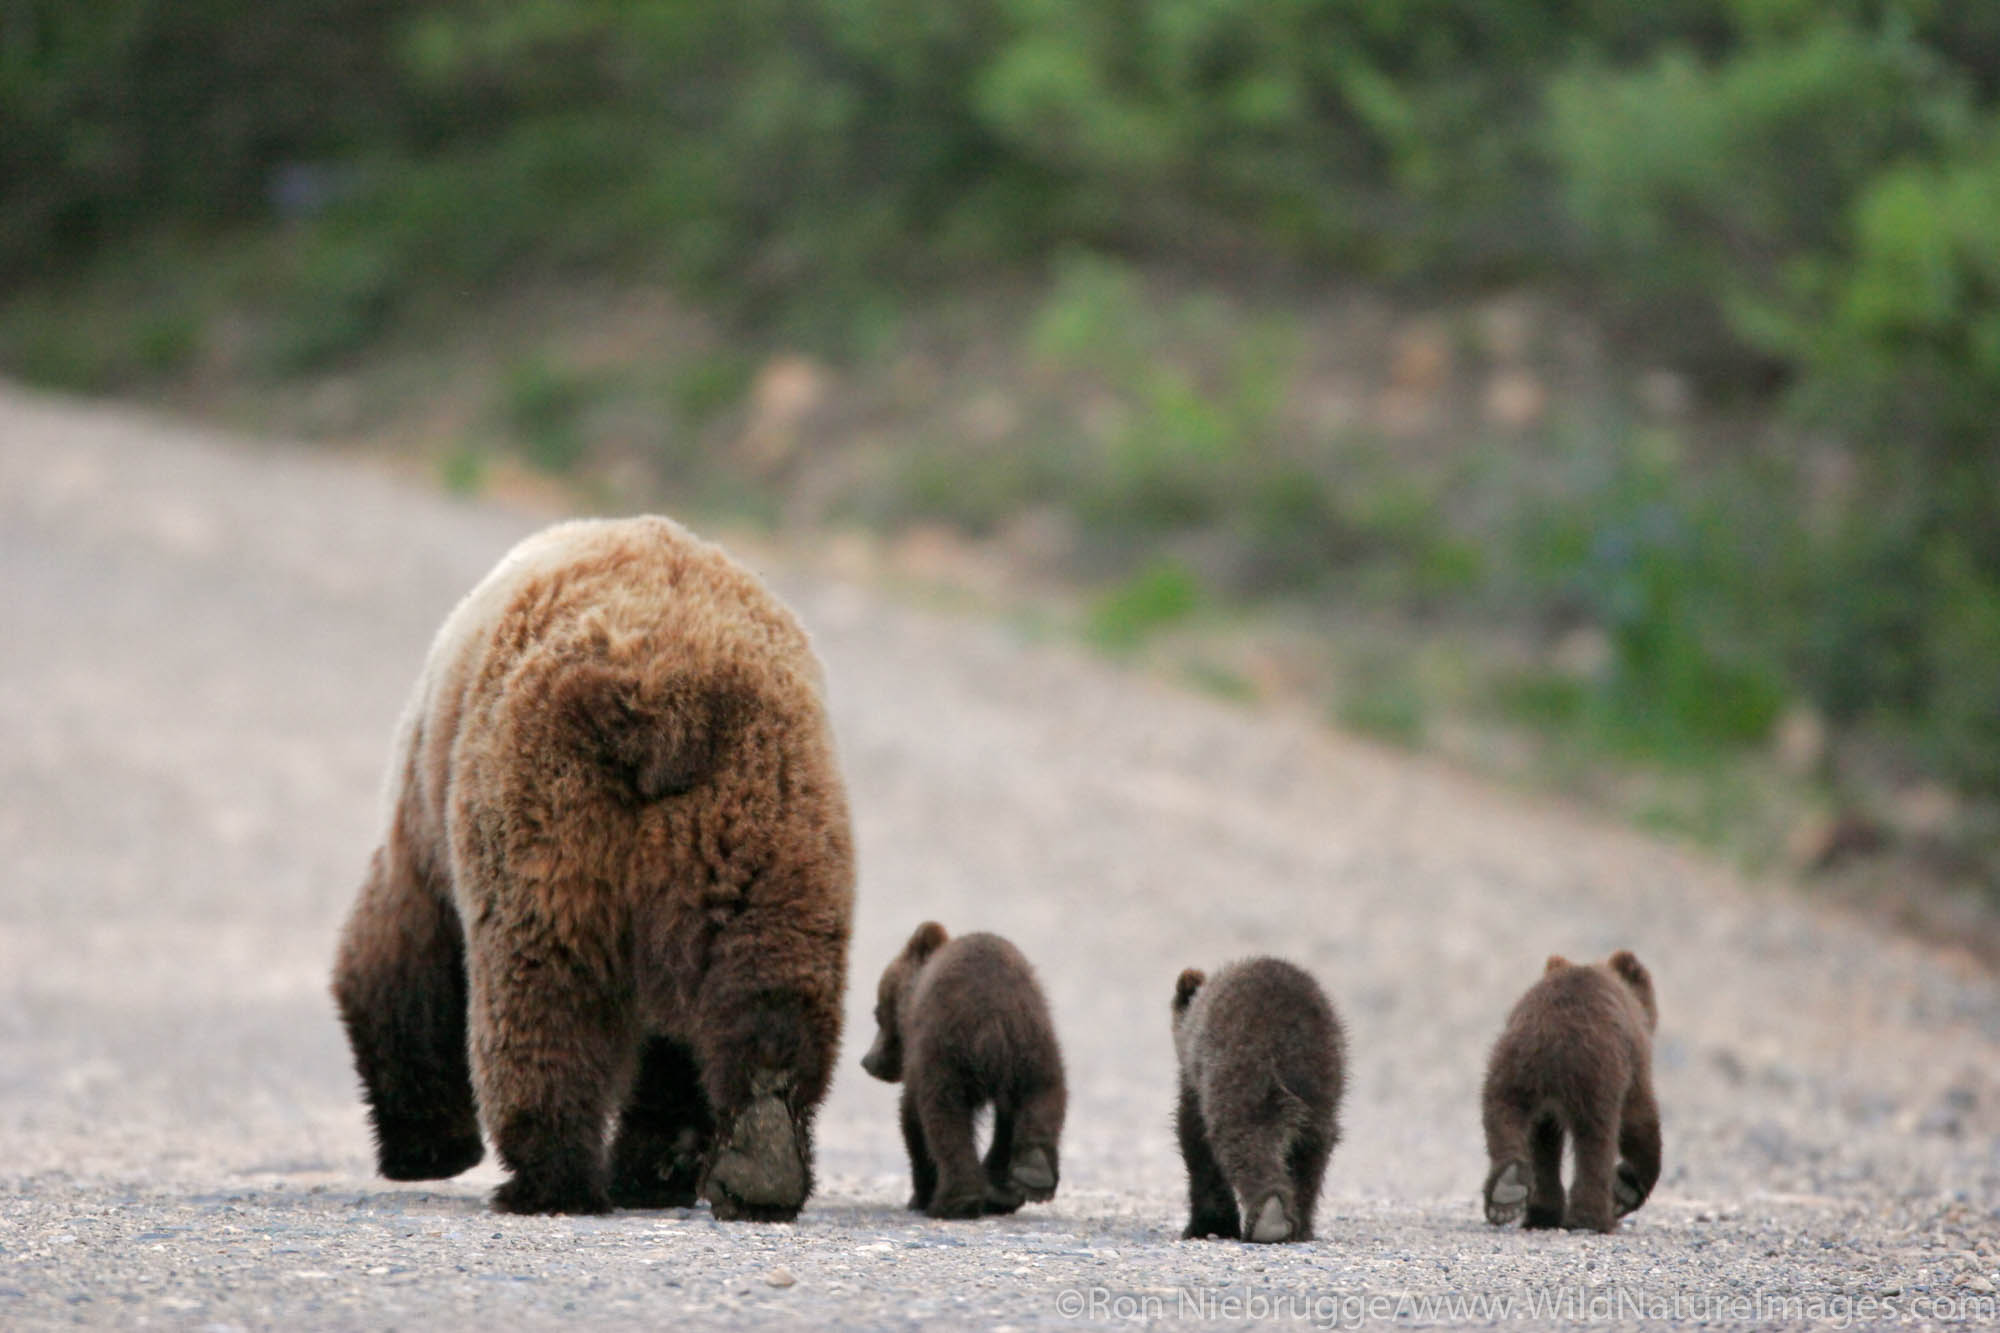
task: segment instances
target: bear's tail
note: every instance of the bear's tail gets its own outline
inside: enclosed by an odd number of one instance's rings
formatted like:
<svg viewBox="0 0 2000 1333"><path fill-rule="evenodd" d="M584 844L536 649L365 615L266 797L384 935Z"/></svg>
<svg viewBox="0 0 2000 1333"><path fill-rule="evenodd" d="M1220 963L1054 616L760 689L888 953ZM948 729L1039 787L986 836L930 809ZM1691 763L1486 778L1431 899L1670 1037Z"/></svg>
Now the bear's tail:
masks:
<svg viewBox="0 0 2000 1333"><path fill-rule="evenodd" d="M742 693L710 682L678 682L644 692L632 677L605 665L589 664L572 668L559 687L558 716L564 717L580 748L597 760L636 801L649 802L691 791L714 771L748 708Z"/></svg>

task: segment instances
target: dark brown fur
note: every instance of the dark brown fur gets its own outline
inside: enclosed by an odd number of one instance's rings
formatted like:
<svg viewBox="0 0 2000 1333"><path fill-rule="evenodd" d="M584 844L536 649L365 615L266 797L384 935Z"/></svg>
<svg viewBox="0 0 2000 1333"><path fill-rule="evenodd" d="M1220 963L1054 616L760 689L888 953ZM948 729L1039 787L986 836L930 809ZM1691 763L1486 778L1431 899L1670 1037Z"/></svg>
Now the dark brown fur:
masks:
<svg viewBox="0 0 2000 1333"><path fill-rule="evenodd" d="M1058 1145L1066 1110L1066 1089L1061 1055L1045 998L1028 962L1012 944L997 935L976 932L950 941L942 925L930 921L919 928L884 972L878 990L876 1040L862 1062L868 1073L887 1082L905 1083L899 1111L914 1181L909 1207L937 1218L971 1218L986 1213L1012 1213L1025 1201L1045 1201L1054 1195L1059 1179ZM982 1163L975 1149L974 1118L990 1102L994 1115L992 1141Z"/></svg>
<svg viewBox="0 0 2000 1333"><path fill-rule="evenodd" d="M790 1219L811 1191L811 1124L837 1057L853 880L849 821L824 711L818 665L797 622L762 585L721 551L662 518L560 524L520 544L446 619L404 717L393 758L385 834L341 940L333 987L371 1110L382 1174L401 1180L450 1177L481 1159L481 1121L513 1176L494 1195L495 1207L517 1212L602 1212L612 1206L688 1205L704 1193L720 1217Z"/></svg>
<svg viewBox="0 0 2000 1333"><path fill-rule="evenodd" d="M1544 976L1519 999L1491 1053L1483 1093L1483 1120L1491 1168L1483 1190L1486 1218L1497 1225L1523 1218L1527 1227L1614 1231L1620 1217L1642 1206L1658 1179L1661 1154L1659 1117L1650 1077L1651 1035L1658 1019L1651 976L1631 952L1620 950L1602 964L1576 965L1557 955L1548 959ZM1560 1172L1565 1135L1573 1145L1574 1171L1566 1202Z"/></svg>
<svg viewBox="0 0 2000 1333"><path fill-rule="evenodd" d="M1174 1037L1180 1072L1177 1130L1189 1181L1190 1217L1183 1239L1217 1238L1263 1241L1309 1240L1326 1163L1339 1138L1338 1109L1344 1089L1345 1035L1326 993L1307 972L1279 959L1260 957L1228 965L1212 979L1192 967L1179 976L1172 1005Z"/></svg>

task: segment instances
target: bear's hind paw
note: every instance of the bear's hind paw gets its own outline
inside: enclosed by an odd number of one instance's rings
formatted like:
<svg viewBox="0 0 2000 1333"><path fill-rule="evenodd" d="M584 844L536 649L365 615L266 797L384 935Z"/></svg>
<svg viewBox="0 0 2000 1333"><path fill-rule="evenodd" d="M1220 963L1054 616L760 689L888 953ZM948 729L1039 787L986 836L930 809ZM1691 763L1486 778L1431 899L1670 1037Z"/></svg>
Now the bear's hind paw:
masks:
<svg viewBox="0 0 2000 1333"><path fill-rule="evenodd" d="M1042 1147L1032 1146L1017 1151L1012 1160L1008 1184L1031 1202L1045 1202L1053 1197L1058 1183L1057 1172L1050 1154Z"/></svg>
<svg viewBox="0 0 2000 1333"><path fill-rule="evenodd" d="M1521 1220L1530 1191L1525 1178L1527 1173L1522 1163L1515 1161L1498 1166L1489 1177L1484 1192L1484 1208L1486 1219L1494 1225L1506 1225Z"/></svg>
<svg viewBox="0 0 2000 1333"><path fill-rule="evenodd" d="M735 1120L728 1143L716 1153L703 1186L717 1217L727 1220L788 1220L795 1217L808 1192L809 1181L798 1133L783 1101L768 1093L753 1100Z"/></svg>
<svg viewBox="0 0 2000 1333"><path fill-rule="evenodd" d="M1616 1169L1613 1192L1616 1216L1622 1217L1636 1210L1645 1200L1635 1168L1628 1161L1620 1161Z"/></svg>
<svg viewBox="0 0 2000 1333"><path fill-rule="evenodd" d="M1293 1239L1293 1221L1281 1198L1274 1194L1266 1198L1258 1210L1247 1239L1256 1243L1278 1243Z"/></svg>
<svg viewBox="0 0 2000 1333"><path fill-rule="evenodd" d="M517 1176L495 1190L492 1197L493 1207L498 1211L515 1214L534 1215L552 1214L591 1215L607 1214L613 1209L605 1189L581 1184L557 1184L533 1181Z"/></svg>
<svg viewBox="0 0 2000 1333"><path fill-rule="evenodd" d="M451 1178L478 1164L485 1154L479 1134L475 1133L444 1137L401 1134L385 1136L378 1146L378 1171L387 1179L402 1181L433 1180Z"/></svg>

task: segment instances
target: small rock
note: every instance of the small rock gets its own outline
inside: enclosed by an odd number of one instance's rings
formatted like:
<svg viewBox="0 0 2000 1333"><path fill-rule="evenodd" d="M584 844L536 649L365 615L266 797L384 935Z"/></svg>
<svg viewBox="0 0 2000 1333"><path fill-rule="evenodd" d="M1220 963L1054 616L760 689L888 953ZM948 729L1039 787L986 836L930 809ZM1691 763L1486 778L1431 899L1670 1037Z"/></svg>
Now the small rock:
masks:
<svg viewBox="0 0 2000 1333"><path fill-rule="evenodd" d="M778 1268L769 1272L764 1279L767 1285L776 1288L788 1288L796 1284L797 1279L788 1269Z"/></svg>
<svg viewBox="0 0 2000 1333"><path fill-rule="evenodd" d="M1933 782L1920 782L1897 791L1889 800L1887 811L1890 822L1904 835L1915 838L1936 837L1947 834L1960 817L1960 800L1956 793L1942 784Z"/></svg>
<svg viewBox="0 0 2000 1333"><path fill-rule="evenodd" d="M1675 419L1685 416L1692 409L1694 397L1687 378L1671 370L1655 369L1641 376L1637 385L1637 396L1641 405L1647 413L1658 418Z"/></svg>
<svg viewBox="0 0 2000 1333"><path fill-rule="evenodd" d="M1546 410L1549 395L1540 380L1526 371L1511 369L1496 372L1488 378L1482 393L1482 412L1488 423L1510 430L1525 430L1540 422Z"/></svg>
<svg viewBox="0 0 2000 1333"><path fill-rule="evenodd" d="M1443 387L1451 371L1452 350L1449 334L1442 324L1433 320L1420 320L1407 327L1396 337L1391 359L1390 378L1393 385L1425 396Z"/></svg>
<svg viewBox="0 0 2000 1333"><path fill-rule="evenodd" d="M1774 730L1772 747L1775 760L1784 772L1795 778L1807 777L1818 770L1827 752L1827 727L1817 710L1804 706L1795 706L1781 717Z"/></svg>
<svg viewBox="0 0 2000 1333"><path fill-rule="evenodd" d="M798 444L802 427L827 397L830 377L811 358L783 353L763 365L751 387L748 421L738 446L740 457L757 475L770 477L789 462Z"/></svg>
<svg viewBox="0 0 2000 1333"><path fill-rule="evenodd" d="M1019 428L1021 413L1013 399L996 390L989 390L973 398L960 413L960 424L967 435L977 442L990 444L998 442L1013 434Z"/></svg>
<svg viewBox="0 0 2000 1333"><path fill-rule="evenodd" d="M1964 1274L1957 1281L1957 1285L1963 1287L1972 1292L1980 1294L1993 1294L1996 1290L1994 1282L1982 1274Z"/></svg>
<svg viewBox="0 0 2000 1333"><path fill-rule="evenodd" d="M1839 814L1819 813L1800 821L1787 837L1787 851L1794 864L1804 870L1825 871L1849 860L1868 857L1881 851L1886 844L1886 836L1881 828L1858 812L1848 811Z"/></svg>
<svg viewBox="0 0 2000 1333"><path fill-rule="evenodd" d="M1532 349L1536 333L1534 312L1526 302L1518 299L1505 299L1493 303L1480 312L1477 329L1482 349L1495 361L1502 364L1516 364L1526 359Z"/></svg>
<svg viewBox="0 0 2000 1333"><path fill-rule="evenodd" d="M1612 660L1613 650L1609 637L1601 628L1594 626L1580 626L1563 635L1550 652L1550 665L1557 671L1573 680L1586 681L1596 678L1608 668Z"/></svg>

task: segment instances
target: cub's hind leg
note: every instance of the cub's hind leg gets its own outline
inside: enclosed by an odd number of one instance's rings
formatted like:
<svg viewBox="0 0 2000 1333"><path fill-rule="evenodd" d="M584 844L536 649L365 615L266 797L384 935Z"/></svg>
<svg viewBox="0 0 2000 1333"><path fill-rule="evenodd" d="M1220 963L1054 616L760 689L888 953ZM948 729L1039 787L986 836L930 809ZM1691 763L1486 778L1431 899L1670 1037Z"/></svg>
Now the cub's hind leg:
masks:
<svg viewBox="0 0 2000 1333"><path fill-rule="evenodd" d="M1560 1121L1554 1115L1545 1115L1531 1128L1530 1147L1533 1168L1532 1181L1526 1201L1524 1225L1530 1229L1562 1227L1565 1220L1565 1197L1561 1174L1564 1134Z"/></svg>
<svg viewBox="0 0 2000 1333"><path fill-rule="evenodd" d="M1183 1084L1177 1106L1176 1129L1188 1177L1191 1214L1182 1239L1241 1239L1241 1225L1234 1194L1209 1141L1208 1130L1195 1090Z"/></svg>
<svg viewBox="0 0 2000 1333"><path fill-rule="evenodd" d="M1531 1173L1528 1118L1521 1108L1511 1102L1489 1095L1485 1104L1483 1119L1489 1159L1489 1172L1483 1187L1484 1214L1490 1224L1509 1225L1521 1220L1531 1192Z"/></svg>
<svg viewBox="0 0 2000 1333"><path fill-rule="evenodd" d="M1661 1166L1661 1135L1658 1109L1651 1088L1642 1081L1628 1093L1622 1112L1618 1145L1619 1158L1614 1185L1614 1200L1617 1215L1621 1217L1636 1210L1646 1202L1659 1177Z"/></svg>

